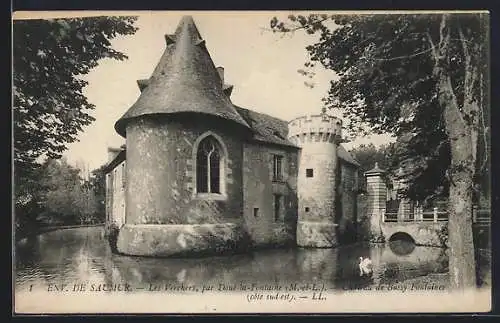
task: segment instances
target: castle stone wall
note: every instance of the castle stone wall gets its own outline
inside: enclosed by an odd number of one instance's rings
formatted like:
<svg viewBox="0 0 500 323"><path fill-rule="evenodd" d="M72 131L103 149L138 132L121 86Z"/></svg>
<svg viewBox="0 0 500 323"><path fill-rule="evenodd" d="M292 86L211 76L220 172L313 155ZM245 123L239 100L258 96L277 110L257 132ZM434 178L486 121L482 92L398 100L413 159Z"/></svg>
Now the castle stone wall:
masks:
<svg viewBox="0 0 500 323"><path fill-rule="evenodd" d="M298 180L299 210L299 219L314 222L329 221L334 222L335 218L335 192L336 194L335 182L337 162L336 151L336 146L328 143L320 142L309 142L303 146L300 161ZM312 170L312 177L307 177L308 168Z"/></svg>
<svg viewBox="0 0 500 323"><path fill-rule="evenodd" d="M298 173L298 209L297 242L299 246L310 247L331 247L337 244L335 216L336 184L337 167L338 167L337 149L341 132L341 121L337 118L325 115L309 116L294 119L289 124L289 138L302 148L300 157Z"/></svg>
<svg viewBox="0 0 500 323"><path fill-rule="evenodd" d="M110 225L112 225L118 228L125 224L126 204L125 197L126 177L126 162L123 161L115 167L111 172L106 175L106 225L108 229Z"/></svg>
<svg viewBox="0 0 500 323"><path fill-rule="evenodd" d="M339 225L338 230L338 239L341 244L345 244L355 242L357 237L357 191L356 193L358 177L357 176L357 167L344 162L340 162L339 172L340 174L340 181L337 187L337 198L340 205L337 209L336 221Z"/></svg>
<svg viewBox="0 0 500 323"><path fill-rule="evenodd" d="M127 128L127 176L128 180L127 191L127 224L202 224L236 222L241 220L241 211L243 207L242 174L242 142L235 131L212 131L215 127L212 120L205 116L202 121L193 116L186 120L180 120L172 118L140 118L130 122ZM193 147L197 139L209 131L215 135L221 140L227 151L225 158L224 169L221 173L224 177L225 193L220 199L215 199L198 196L195 191L195 176Z"/></svg>
<svg viewBox="0 0 500 323"><path fill-rule="evenodd" d="M295 232L297 217L297 182L298 150L283 149L279 147L269 147L248 143L244 147L243 188L244 206L243 213L247 230L254 245L279 245L295 243ZM282 164L283 178L279 180L273 180L273 159L275 155L282 157ZM279 211L275 211L275 195L279 195Z"/></svg>

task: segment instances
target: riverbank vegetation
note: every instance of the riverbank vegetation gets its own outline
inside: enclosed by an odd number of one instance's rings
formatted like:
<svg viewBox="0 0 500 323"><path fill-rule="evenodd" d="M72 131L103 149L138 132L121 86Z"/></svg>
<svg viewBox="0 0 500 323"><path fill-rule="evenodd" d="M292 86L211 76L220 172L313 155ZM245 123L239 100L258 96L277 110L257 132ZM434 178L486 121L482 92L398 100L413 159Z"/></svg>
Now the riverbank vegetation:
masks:
<svg viewBox="0 0 500 323"><path fill-rule="evenodd" d="M16 200L16 212L15 216L16 238L22 238L28 235L37 233L47 227L75 225L104 223L105 210L105 188L104 175L101 168L95 170L88 174L82 174L81 170L68 164L64 158L60 159L47 159L33 174L32 179L34 183L29 192L23 199Z"/></svg>
<svg viewBox="0 0 500 323"><path fill-rule="evenodd" d="M103 194L99 169L90 176L81 175L81 170L72 167L64 160L59 160L69 144L75 142L85 126L89 125L95 120L91 113L95 106L88 101L84 93L87 82L81 78L90 72L103 59L125 60L128 56L112 48L111 40L117 37L135 34L137 30L134 24L138 17L125 17L100 16L81 18L13 20L13 91L14 179L15 219L16 239L34 231L41 225L91 223L102 221L103 212L100 197Z"/></svg>

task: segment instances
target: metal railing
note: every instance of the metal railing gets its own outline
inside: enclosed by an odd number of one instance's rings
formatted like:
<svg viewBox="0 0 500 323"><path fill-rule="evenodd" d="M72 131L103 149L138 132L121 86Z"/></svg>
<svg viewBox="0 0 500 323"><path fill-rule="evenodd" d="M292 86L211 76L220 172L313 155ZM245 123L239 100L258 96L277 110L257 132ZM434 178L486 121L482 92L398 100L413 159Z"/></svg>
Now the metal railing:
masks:
<svg viewBox="0 0 500 323"><path fill-rule="evenodd" d="M401 218L398 212L384 212L383 222L431 222L437 223L439 222L448 221L448 211L444 210L439 210L438 207L434 207L431 211L425 211L421 208L413 208L408 214L404 214ZM491 211L488 209L479 209L476 205L473 208L473 224L489 224L491 221Z"/></svg>

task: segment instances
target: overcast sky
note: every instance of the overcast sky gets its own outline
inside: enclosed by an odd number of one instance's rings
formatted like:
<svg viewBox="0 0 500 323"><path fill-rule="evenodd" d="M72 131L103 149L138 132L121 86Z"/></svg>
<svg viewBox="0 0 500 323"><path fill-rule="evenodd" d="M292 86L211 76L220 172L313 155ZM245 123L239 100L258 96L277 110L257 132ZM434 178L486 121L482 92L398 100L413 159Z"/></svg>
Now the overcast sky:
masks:
<svg viewBox="0 0 500 323"><path fill-rule="evenodd" d="M320 113L322 105L321 99L326 95L330 81L334 75L328 71L317 69L315 77L309 80L297 72L307 59L305 46L315 40L312 36L298 32L291 36L283 36L268 31L270 19L275 15L279 18L285 18L290 12L263 12L199 13L191 12L202 37L206 40L207 47L216 66L223 66L225 70L225 82L235 85L231 98L234 104L287 120L301 115ZM129 60L119 61L105 59L84 78L90 82L83 92L96 107L92 114L96 119L79 137L79 142L70 145L65 155L71 164L86 164L91 170L107 162L107 146L118 147L124 143L124 139L116 133L113 127L116 120L122 116L137 99L140 93L135 80L149 78L165 48L164 34L173 33L181 17L187 13L178 12L162 13L158 12L146 13L140 15L136 24L139 29L135 35L117 38L113 42L113 47L129 56ZM363 138L347 145L350 148L360 143L374 142L375 144L386 143L387 137L378 136L373 138ZM314 88L305 86L304 81L315 83Z"/></svg>

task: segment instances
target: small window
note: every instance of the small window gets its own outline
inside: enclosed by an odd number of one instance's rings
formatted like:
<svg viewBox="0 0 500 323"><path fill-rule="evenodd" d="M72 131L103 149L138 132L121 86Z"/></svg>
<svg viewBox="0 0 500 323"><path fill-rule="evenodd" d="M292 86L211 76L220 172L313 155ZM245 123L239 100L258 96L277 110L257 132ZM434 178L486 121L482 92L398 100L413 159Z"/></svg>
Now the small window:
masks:
<svg viewBox="0 0 500 323"><path fill-rule="evenodd" d="M283 160L283 156L278 155L274 155L273 158L273 181L281 181L283 178L283 174L282 169L283 165L282 160Z"/></svg>
<svg viewBox="0 0 500 323"><path fill-rule="evenodd" d="M307 170L306 168L306 177L311 178L309 177L313 177L313 170L312 168L308 168Z"/></svg>
<svg viewBox="0 0 500 323"><path fill-rule="evenodd" d="M254 208L253 210L253 214L256 219L259 215L259 208Z"/></svg>
<svg viewBox="0 0 500 323"><path fill-rule="evenodd" d="M112 177L111 173L107 173L106 175L107 185L107 193L108 195L112 194L113 189L112 185L113 185L112 181Z"/></svg>
<svg viewBox="0 0 500 323"><path fill-rule="evenodd" d="M125 163L123 163L122 166L121 174L122 176L122 188L124 189L126 185L126 172Z"/></svg>
<svg viewBox="0 0 500 323"><path fill-rule="evenodd" d="M274 197L274 215L275 221L279 221L281 217L281 195L275 194Z"/></svg>
<svg viewBox="0 0 500 323"><path fill-rule="evenodd" d="M310 210L310 208L309 207L305 207L305 211L307 214Z"/></svg>

